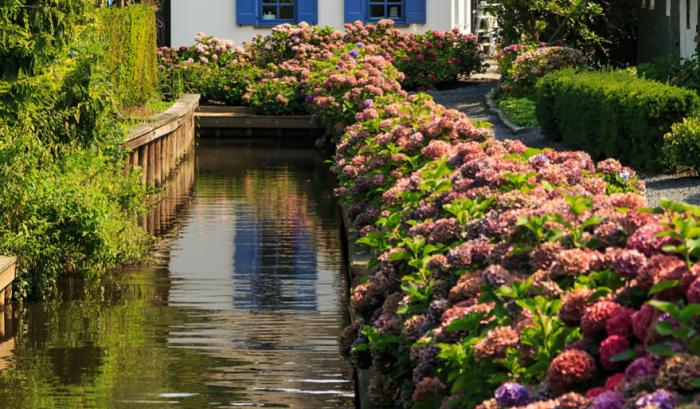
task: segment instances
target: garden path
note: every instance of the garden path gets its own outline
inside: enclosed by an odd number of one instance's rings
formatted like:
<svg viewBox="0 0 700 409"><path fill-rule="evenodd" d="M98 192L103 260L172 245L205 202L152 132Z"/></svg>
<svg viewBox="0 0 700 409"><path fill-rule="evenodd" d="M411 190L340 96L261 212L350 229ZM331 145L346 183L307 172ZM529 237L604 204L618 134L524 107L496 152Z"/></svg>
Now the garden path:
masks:
<svg viewBox="0 0 700 409"><path fill-rule="evenodd" d="M515 136L486 105L486 96L497 84L498 76L488 73L471 79L465 86L453 89L440 91L429 91L428 93L434 97L435 101L449 108L453 108L465 113L472 119L490 122L493 126L495 137L500 140L511 139L519 139L528 146L540 148L565 149L566 145L547 140L538 128L532 128ZM677 201L683 201L693 204L700 205L700 178L687 176L669 175L639 174L647 185L647 197L651 206L658 205L661 198L667 198Z"/></svg>

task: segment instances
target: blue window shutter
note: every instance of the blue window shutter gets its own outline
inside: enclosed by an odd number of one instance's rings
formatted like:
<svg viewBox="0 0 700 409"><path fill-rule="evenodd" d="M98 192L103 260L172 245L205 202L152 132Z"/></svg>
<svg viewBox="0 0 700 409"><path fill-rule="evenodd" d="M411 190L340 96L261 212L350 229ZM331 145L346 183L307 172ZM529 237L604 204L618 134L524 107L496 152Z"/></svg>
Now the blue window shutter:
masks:
<svg viewBox="0 0 700 409"><path fill-rule="evenodd" d="M405 0L406 10L406 24L426 24L426 0Z"/></svg>
<svg viewBox="0 0 700 409"><path fill-rule="evenodd" d="M344 0L345 14L345 23L353 23L358 20L362 21L366 20L365 12L365 8L364 6L367 0Z"/></svg>
<svg viewBox="0 0 700 409"><path fill-rule="evenodd" d="M298 22L306 22L310 24L314 25L318 23L318 10L317 6L318 0L297 0L297 5L298 9L297 14L298 18Z"/></svg>
<svg viewBox="0 0 700 409"><path fill-rule="evenodd" d="M255 25L257 21L256 4L257 0L236 0L236 21L238 25Z"/></svg>

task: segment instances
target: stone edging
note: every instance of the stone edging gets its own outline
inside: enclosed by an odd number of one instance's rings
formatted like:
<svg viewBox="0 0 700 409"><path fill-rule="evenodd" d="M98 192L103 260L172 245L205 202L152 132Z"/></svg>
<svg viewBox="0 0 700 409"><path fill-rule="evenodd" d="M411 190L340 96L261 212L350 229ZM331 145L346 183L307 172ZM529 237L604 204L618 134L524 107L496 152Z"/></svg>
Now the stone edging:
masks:
<svg viewBox="0 0 700 409"><path fill-rule="evenodd" d="M347 255L348 261L347 269L349 285L351 287L356 277L367 274L367 268L370 257L369 253L355 243L359 237L359 232L352 226L351 222L347 216L347 208L340 204L341 222L341 233L344 237L345 250ZM369 384L373 376L373 369L360 369L353 366L357 409L375 409L368 398ZM351 321L354 323L357 319L348 304L348 309Z"/></svg>
<svg viewBox="0 0 700 409"><path fill-rule="evenodd" d="M521 134L527 131L528 128L515 125L504 115L498 107L498 105L494 99L495 90L493 88L485 97L487 105L492 112L496 114L503 124L515 135Z"/></svg>

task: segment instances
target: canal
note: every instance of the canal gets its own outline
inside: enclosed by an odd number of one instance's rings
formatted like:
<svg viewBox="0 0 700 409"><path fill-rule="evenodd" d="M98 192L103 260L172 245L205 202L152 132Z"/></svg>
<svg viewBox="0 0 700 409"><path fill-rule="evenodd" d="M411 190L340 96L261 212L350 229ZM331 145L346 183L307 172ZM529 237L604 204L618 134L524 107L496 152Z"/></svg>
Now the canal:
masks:
<svg viewBox="0 0 700 409"><path fill-rule="evenodd" d="M352 368L339 356L337 338L345 318L347 285L343 268L337 207L331 193L334 182L324 162L325 154L306 149L241 147L219 140L202 140L191 160L182 166L162 204L144 223L161 237L149 264L110 274L97 281L66 280L59 299L7 309L0 325L0 408L233 408L238 407L353 408Z"/></svg>

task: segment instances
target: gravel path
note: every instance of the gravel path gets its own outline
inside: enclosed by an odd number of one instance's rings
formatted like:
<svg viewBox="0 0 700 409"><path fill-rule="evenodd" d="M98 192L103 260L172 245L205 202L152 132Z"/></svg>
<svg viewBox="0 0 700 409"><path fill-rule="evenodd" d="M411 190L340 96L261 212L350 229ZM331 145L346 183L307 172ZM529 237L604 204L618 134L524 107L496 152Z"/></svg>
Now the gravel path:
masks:
<svg viewBox="0 0 700 409"><path fill-rule="evenodd" d="M540 148L550 148L559 150L567 148L563 144L546 140L538 128L532 129L518 135L513 134L486 105L485 97L497 83L492 75L469 83L465 87L442 91L433 91L427 92L434 97L435 101L449 108L457 109L465 113L472 119L487 121L493 124L494 133L496 138L501 140L510 139L519 139L528 146ZM646 184L648 201L651 206L656 206L661 198L667 198L677 201L682 201L693 204L700 205L700 178L674 175L659 175L639 174Z"/></svg>

